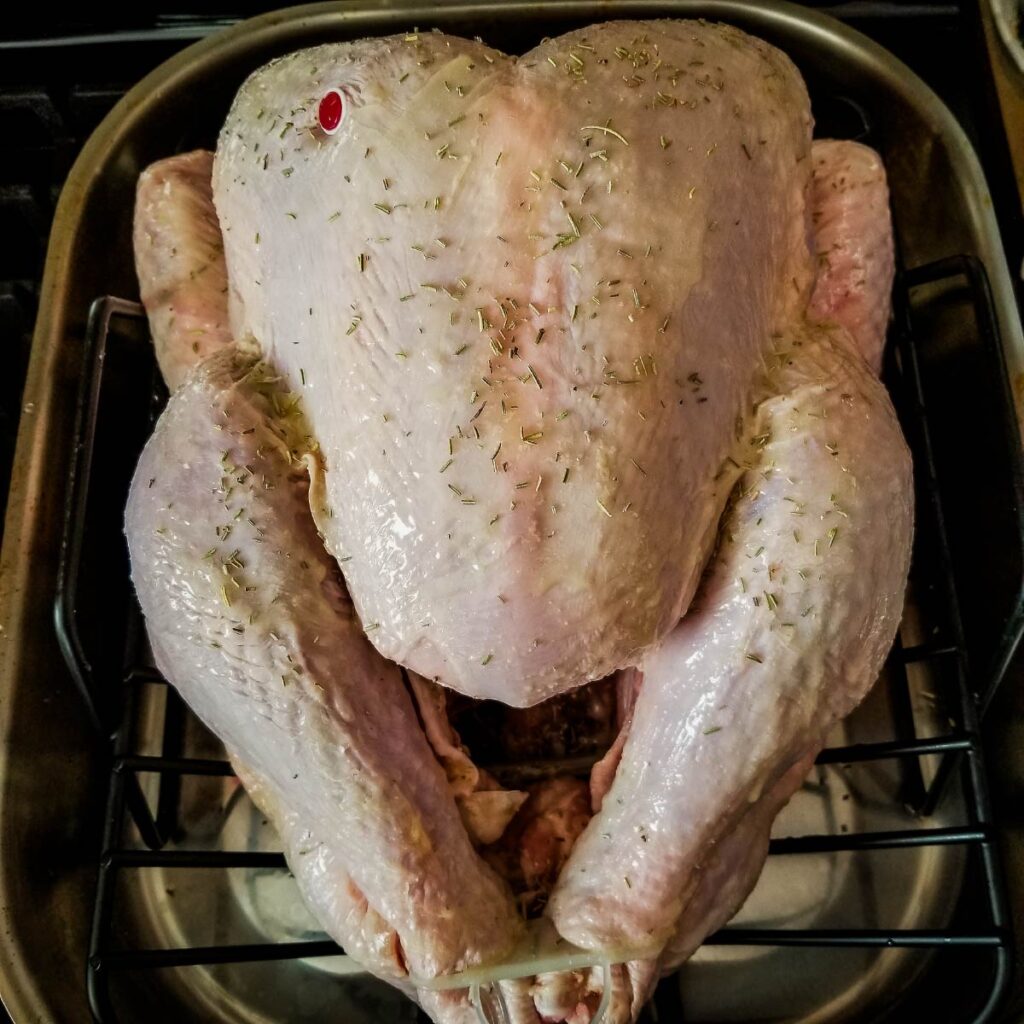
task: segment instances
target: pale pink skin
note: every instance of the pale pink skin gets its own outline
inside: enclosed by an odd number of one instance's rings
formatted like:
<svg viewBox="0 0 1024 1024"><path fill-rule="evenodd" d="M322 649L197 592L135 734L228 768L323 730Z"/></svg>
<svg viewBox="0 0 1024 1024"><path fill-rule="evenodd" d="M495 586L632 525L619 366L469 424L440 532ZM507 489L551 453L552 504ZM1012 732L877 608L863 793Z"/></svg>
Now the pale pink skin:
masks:
<svg viewBox="0 0 1024 1024"><path fill-rule="evenodd" d="M227 276L222 235L212 200L211 176L214 154L199 150L150 164L139 177L136 194L133 245L141 295L151 324L157 359L167 386L173 390L181 384L190 369L208 355L232 340L227 307Z"/></svg>
<svg viewBox="0 0 1024 1024"><path fill-rule="evenodd" d="M725 521L719 550L705 579L698 602L667 640L642 661L643 683L614 783L563 872L547 909L560 932L576 944L595 949L634 950L668 942L691 895L705 853L737 824L743 812L867 694L889 649L901 613L912 531L911 462L887 395L840 327L832 335L815 330L783 337L746 443L736 454L748 468Z"/></svg>
<svg viewBox="0 0 1024 1024"><path fill-rule="evenodd" d="M726 47L738 62L767 60L775 74L772 95L789 116L750 95L769 165L700 104L664 147L661 111L616 109L613 124L631 139L617 159L619 189L600 201L601 230L534 262L490 238L519 215L494 189L535 164L532 141L562 138L579 98L545 60L646 35L666 53L718 47L726 37L684 23L620 23L554 40L511 68L495 50L431 35L412 51L445 61L466 53L488 82L460 104L395 39L329 46L290 57L247 83L228 123L242 130L260 97L309 91L310 67L333 68L361 88L346 148L288 140L293 173L258 177L228 127L218 159L217 199L228 230L234 328L249 348L261 348L302 397L323 454L312 464L317 525L343 569L374 644L385 653L461 689L522 705L622 666L620 738L590 780L596 815L561 878L549 911L562 933L580 945L625 950L661 946L662 956L615 966L610 1024L635 1020L660 971L676 965L740 906L761 871L772 820L802 779L829 725L856 705L872 682L899 618L912 526L909 461L884 390L874 381L888 316L892 247L884 172L875 153L847 142L809 143L806 94L787 60L736 33ZM499 832L519 804L472 765L426 681L414 682L419 719L394 667L372 649L311 523L301 468L274 462L280 491L242 484L247 513L276 543L232 535L247 574L294 596L240 620L243 597L225 607L206 532L223 512L202 474L221 474L220 454L238 416L268 438L276 427L231 369L247 356L226 351L187 382L156 430L134 483L127 524L137 586L161 667L228 746L243 782L276 825L302 891L326 930L372 970L411 992L405 970L440 973L503 955L520 928L507 893L474 851L465 831L466 801L484 801L469 831ZM361 270L350 258L384 224L402 240L447 236L428 269L441 280L470 258L474 282L515 278L542 312L528 324L530 364L546 386L511 385L520 407L552 431L556 409L592 426L597 450L559 441L581 490L559 494L563 548L547 543L547 492L508 490L527 518L502 519L496 542L464 518L484 511L452 502L446 473L415 474L423 427L443 415L484 353L478 326L460 328L474 351L405 369L389 360L417 325L446 338L451 300L395 304L387 279L411 272L377 248ZM209 154L190 154L159 163L139 182L136 259L161 365L172 388L194 364L231 341L208 183ZM658 350L658 385L696 365L710 401L698 404L690 382L683 403L641 420L624 399L640 385L606 388L598 406L570 390L576 377L557 346L572 343L615 357L645 325L565 320L574 260L595 276L626 273L619 249L635 245L627 223L666 248L644 280L674 314ZM412 96L431 94L431 118L487 111L471 159L452 162L434 155L444 139L467 140L450 126L421 158L407 139L362 146L401 68ZM384 168L394 144L425 194L446 196L430 222L367 211L367 197L402 203L397 183L380 197L354 176L334 241L327 227L293 233L333 202L314 176ZM502 984L515 1024L588 1023L601 993L599 970ZM489 451L460 463L460 481L480 494L550 472L551 451L518 442L490 412L475 421L516 449L513 469L495 478ZM630 514L594 505L628 448L651 484ZM419 534L381 547L364 541L406 500L417 508ZM464 994L418 994L437 1022L475 1021ZM450 187L478 173L487 204L462 207ZM232 459L268 462L267 450L235 430ZM553 226L562 202L546 182L533 215ZM744 268L724 227L735 213L745 224ZM540 639L483 661L497 635ZM277 689L282 656L303 664L306 674ZM348 295L374 310L352 334ZM723 284L739 273L760 283L743 295ZM296 565L296 551L324 582L314 591ZM496 171L489 147L513 136L515 140ZM741 470L744 495L717 519ZM643 167L651 187L631 196L627 184ZM630 538L642 511L649 556ZM712 155L734 141L724 179ZM554 572L544 593L528 592L539 571ZM485 582L466 570L469 558L491 566ZM528 121L518 95L544 97ZM716 529L724 538L697 589ZM802 243L809 213L818 263ZM566 566L587 570L565 592ZM337 750L361 751L348 766ZM438 546L447 529L460 543Z"/></svg>
<svg viewBox="0 0 1024 1024"><path fill-rule="evenodd" d="M889 212L889 197L885 171L878 153L868 147L853 142L822 140L813 145L812 209L817 275L808 313L815 319L843 324L867 363L876 373L880 371L889 313L889 298L894 270L894 244Z"/></svg>

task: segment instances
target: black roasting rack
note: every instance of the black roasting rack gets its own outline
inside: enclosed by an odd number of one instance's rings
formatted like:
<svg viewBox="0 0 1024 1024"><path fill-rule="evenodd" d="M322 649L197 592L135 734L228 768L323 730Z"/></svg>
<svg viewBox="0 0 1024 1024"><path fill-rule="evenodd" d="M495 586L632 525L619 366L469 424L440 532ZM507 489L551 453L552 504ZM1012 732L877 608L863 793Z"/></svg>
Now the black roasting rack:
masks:
<svg viewBox="0 0 1024 1024"><path fill-rule="evenodd" d="M969 860L959 904L971 913L954 915L951 927L924 930L843 928L825 929L726 927L704 941L716 945L832 947L920 947L989 980L977 1002L955 1020L980 1022L992 1019L1009 983L1011 955L1007 905L996 849L979 723L1006 671L1024 628L1024 606L1019 583L1024 531L1020 450L1001 345L984 267L974 256L957 255L908 270L898 262L885 376L914 456L917 493L917 526L911 580L916 592L928 593L938 626L925 643L892 649L889 666L895 739L823 750L817 764L840 764L897 759L902 769L902 800L923 820L932 815L958 776L963 807L961 824L878 832L812 835L772 840L773 857L828 851L865 851L956 844L966 848ZM87 970L89 1000L97 1023L114 1024L118 1019L111 997L110 978L121 973L165 968L309 958L342 952L332 940L165 948L118 948L112 926L119 879L124 873L160 868L287 868L282 854L246 851L192 851L167 848L176 830L182 777L233 775L228 761L182 756L187 708L147 661L142 619L127 583L122 538L119 559L125 592L124 607L93 609L81 597L93 559L87 534L98 489L113 486L99 463L110 460L105 444L125 445L126 453L113 487L123 487L166 396L157 381L141 306L109 295L93 302L85 336L75 455L69 479L66 524L56 604L57 631L62 650L96 726L111 742L111 771ZM943 287L957 289L973 310L977 381L990 406L994 442L1005 454L1000 505L1007 519L981 528L995 534L1008 581L1003 609L997 618L975 610L970 564L949 541L960 520L957 485L941 475L950 436L948 397L933 372L932 334L918 330L912 292ZM917 736L906 669L924 661L935 667L951 717L949 730L941 736ZM145 380L153 382L130 438L123 437L129 415L123 410L110 352L113 337ZM156 756L137 753L134 730L144 689L167 687L161 752ZM661 985L655 997L656 1014L642 1019L681 1022L685 1015L677 985ZM153 773L159 781L155 803L147 799L139 779ZM122 843L130 821L146 849L128 849ZM921 758L938 754L938 766L926 784ZM98 504L106 516L112 515L109 493ZM89 634L102 621L102 643Z"/></svg>

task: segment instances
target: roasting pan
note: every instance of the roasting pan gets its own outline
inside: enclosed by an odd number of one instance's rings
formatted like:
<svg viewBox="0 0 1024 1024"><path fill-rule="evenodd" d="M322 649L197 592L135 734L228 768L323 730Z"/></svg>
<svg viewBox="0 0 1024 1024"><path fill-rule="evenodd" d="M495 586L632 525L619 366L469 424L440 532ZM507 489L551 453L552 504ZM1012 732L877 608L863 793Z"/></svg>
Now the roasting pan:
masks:
<svg viewBox="0 0 1024 1024"><path fill-rule="evenodd" d="M356 970L302 912L269 832L221 766L223 752L152 675L127 578L121 519L127 482L161 399L137 298L129 238L135 178L148 161L199 145L211 146L234 92L247 73L274 56L313 42L437 26L517 53L545 36L608 17L706 16L731 22L784 48L808 80L820 133L865 139L882 151L890 177L901 264L887 375L915 455L920 520L910 598L898 645L873 696L835 735L807 784L776 824L773 858L737 921L662 985L645 1021L990 1020L1008 989L1013 950L979 740L978 717L1007 670L1021 627L1021 458L1005 375L1024 373L1024 340L984 177L961 127L922 81L869 40L823 15L783 3L642 2L313 5L256 18L192 46L153 72L118 104L85 146L63 191L52 232L25 394L0 569L0 993L15 1022L197 1021L382 1024L420 1020L413 1006Z"/></svg>

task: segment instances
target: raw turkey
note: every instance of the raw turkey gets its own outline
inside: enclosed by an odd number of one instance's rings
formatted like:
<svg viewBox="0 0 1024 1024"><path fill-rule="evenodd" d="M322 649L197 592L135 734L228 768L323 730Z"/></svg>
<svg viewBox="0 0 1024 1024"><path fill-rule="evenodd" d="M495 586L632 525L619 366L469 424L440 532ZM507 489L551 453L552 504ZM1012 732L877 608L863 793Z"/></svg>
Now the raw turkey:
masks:
<svg viewBox="0 0 1024 1024"><path fill-rule="evenodd" d="M488 967L512 1024L591 1021L634 1022L660 973L676 966L740 907L762 868L773 818L804 779L830 727L859 703L876 677L899 622L912 538L912 467L890 401L878 379L893 271L885 171L875 153L852 142L813 141L804 82L783 53L729 26L687 21L609 22L548 41L521 57L434 32L324 45L271 62L241 86L216 151L168 158L142 174L136 208L136 261L158 357L172 396L139 462L125 520L134 578L158 666L225 745L246 789L275 825L304 898L327 932L368 969L404 989L439 1023L477 1020L466 986L435 991L436 978ZM590 952L594 966L510 980L526 933L540 929ZM555 767L515 780L487 764L512 751Z"/></svg>

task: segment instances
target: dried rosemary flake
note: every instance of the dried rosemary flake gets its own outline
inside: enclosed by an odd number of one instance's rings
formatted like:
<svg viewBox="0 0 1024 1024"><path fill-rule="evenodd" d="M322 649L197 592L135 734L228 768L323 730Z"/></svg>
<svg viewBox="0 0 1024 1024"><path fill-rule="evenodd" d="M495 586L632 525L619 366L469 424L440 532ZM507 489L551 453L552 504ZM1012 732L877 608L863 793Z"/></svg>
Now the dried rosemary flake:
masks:
<svg viewBox="0 0 1024 1024"><path fill-rule="evenodd" d="M598 131L615 138L627 146L629 146L628 140L618 132L606 125L586 125L578 129L582 132L587 131Z"/></svg>

